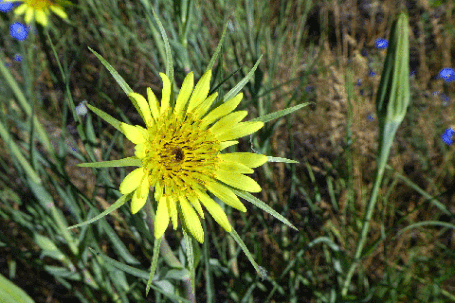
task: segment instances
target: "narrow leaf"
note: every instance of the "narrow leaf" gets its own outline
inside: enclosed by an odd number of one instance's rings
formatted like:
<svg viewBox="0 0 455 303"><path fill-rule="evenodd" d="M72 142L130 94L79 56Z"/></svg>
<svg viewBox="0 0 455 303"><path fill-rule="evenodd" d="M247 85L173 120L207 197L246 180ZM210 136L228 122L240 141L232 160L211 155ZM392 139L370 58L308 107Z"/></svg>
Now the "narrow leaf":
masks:
<svg viewBox="0 0 455 303"><path fill-rule="evenodd" d="M287 219L278 213L272 208L262 201L255 197L250 193L232 188L230 189L238 196L248 201L257 207L265 211L288 226L296 230L298 230L295 226L290 223Z"/></svg>
<svg viewBox="0 0 455 303"><path fill-rule="evenodd" d="M107 215L121 206L127 201L129 200L134 192L131 193L126 195L124 195L121 197L113 204L100 214L93 218L87 221L68 227L68 229L71 229L83 226L89 224L90 224L98 220Z"/></svg>
<svg viewBox="0 0 455 303"><path fill-rule="evenodd" d="M188 234L184 228L183 230L184 236L188 261L189 261L189 267L190 273L191 283L193 294L195 293L195 268L194 259L193 244L192 239Z"/></svg>
<svg viewBox="0 0 455 303"><path fill-rule="evenodd" d="M157 23L162 37L164 42L166 54L166 60L165 64L166 68L166 73L172 84L174 81L174 71L172 54L168 38L164 28L156 13L154 9L152 9L152 12L155 19Z"/></svg>
<svg viewBox="0 0 455 303"><path fill-rule="evenodd" d="M148 295L151 285L152 287L152 282L157 266L160 249L162 238L163 237L154 240L154 247L153 251L151 267L150 272L148 279L146 290L146 296Z"/></svg>
<svg viewBox="0 0 455 303"><path fill-rule="evenodd" d="M217 59L222 47L225 36L226 31L228 23L226 23L225 27L224 27L222 35L215 51L207 67L206 71L213 69L216 59Z"/></svg>
<svg viewBox="0 0 455 303"><path fill-rule="evenodd" d="M257 68L261 60L263 55L261 55L254 66L253 67L247 75L233 88L224 96L223 101L224 102L231 99L235 96L236 96L238 92L243 89L243 88L253 76L255 71Z"/></svg>
<svg viewBox="0 0 455 303"><path fill-rule="evenodd" d="M285 158L280 157L276 157L268 156L268 158L267 162L276 162L293 163L300 163L297 161Z"/></svg>
<svg viewBox="0 0 455 303"><path fill-rule="evenodd" d="M285 116L294 112L310 104L310 101L306 103L301 104L282 110L278 111L265 115L249 120L250 121L261 121L265 123L278 118Z"/></svg>
<svg viewBox="0 0 455 303"><path fill-rule="evenodd" d="M133 157L128 157L126 158L117 160L105 161L98 162L84 163L77 164L77 166L82 167L100 168L111 167L126 167L131 166L140 167L142 164L141 160L137 158Z"/></svg>
<svg viewBox="0 0 455 303"><path fill-rule="evenodd" d="M248 249L243 241L234 229L233 228L231 232L230 233L233 238L241 248L255 269L259 276L264 280L267 276L267 271L256 263Z"/></svg>
<svg viewBox="0 0 455 303"><path fill-rule="evenodd" d="M109 124L118 130L121 131L120 127L121 121L118 120L114 118L105 112L89 104L86 104L88 108L94 112L97 115L104 120Z"/></svg>

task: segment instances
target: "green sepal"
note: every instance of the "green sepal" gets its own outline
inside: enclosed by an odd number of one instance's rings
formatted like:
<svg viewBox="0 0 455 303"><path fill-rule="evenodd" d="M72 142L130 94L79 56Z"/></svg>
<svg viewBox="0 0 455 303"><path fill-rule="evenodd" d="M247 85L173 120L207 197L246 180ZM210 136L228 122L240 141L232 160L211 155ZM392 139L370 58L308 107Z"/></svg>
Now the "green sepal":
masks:
<svg viewBox="0 0 455 303"><path fill-rule="evenodd" d="M150 273L149 278L147 283L146 292L146 296L148 295L150 288L152 285L152 281L157 267L158 259L160 251L161 242L162 240L162 236L161 238L155 239L154 244L152 259Z"/></svg>
<svg viewBox="0 0 455 303"><path fill-rule="evenodd" d="M267 162L274 162L287 163L291 163L289 164L294 163L294 164L296 163L300 163L297 161L285 158L280 157L276 157L268 156L268 158Z"/></svg>
<svg viewBox="0 0 455 303"><path fill-rule="evenodd" d="M105 121L112 126L118 130L123 133L121 129L120 130L120 125L122 122L114 118L105 112L99 109L92 105L88 104L86 104L88 108Z"/></svg>
<svg viewBox="0 0 455 303"><path fill-rule="evenodd" d="M265 123L275 119L280 118L287 115L292 113L310 104L310 102L306 102L308 103L303 103L286 109L274 112L249 120L250 121L261 121Z"/></svg>
<svg viewBox="0 0 455 303"><path fill-rule="evenodd" d="M236 195L248 201L257 207L265 211L288 226L296 230L298 230L295 226L291 224L288 220L277 212L275 210L259 199L253 196L251 193L244 191L232 188L230 188Z"/></svg>
<svg viewBox="0 0 455 303"><path fill-rule="evenodd" d="M206 71L213 69L216 59L217 59L222 47L222 46L225 36L226 31L228 24L227 22L224 28L222 35L219 41L216 49L207 67Z"/></svg>
<svg viewBox="0 0 455 303"><path fill-rule="evenodd" d="M120 207L126 202L131 199L132 195L133 195L134 191L132 193L125 195L121 197L113 204L100 214L91 219L81 223L68 227L68 229L71 229L83 226L94 222L109 214L110 213Z"/></svg>
<svg viewBox="0 0 455 303"><path fill-rule="evenodd" d="M231 232L230 233L233 238L241 248L255 269L259 276L263 279L267 278L267 273L266 269L258 265L255 261L252 255L249 251L242 239L240 237L234 229L233 228Z"/></svg>
<svg viewBox="0 0 455 303"><path fill-rule="evenodd" d="M195 266L194 257L193 244L192 237L189 236L185 229L186 228L182 228L183 232L185 241L187 257L189 265L190 276L191 280L191 284L193 293L195 293Z"/></svg>
<svg viewBox="0 0 455 303"><path fill-rule="evenodd" d="M77 164L77 166L82 167L100 168L113 167L127 167L131 166L138 167L142 166L142 161L139 159L135 157L128 157L121 159L117 160L105 161L96 162L84 163Z"/></svg>

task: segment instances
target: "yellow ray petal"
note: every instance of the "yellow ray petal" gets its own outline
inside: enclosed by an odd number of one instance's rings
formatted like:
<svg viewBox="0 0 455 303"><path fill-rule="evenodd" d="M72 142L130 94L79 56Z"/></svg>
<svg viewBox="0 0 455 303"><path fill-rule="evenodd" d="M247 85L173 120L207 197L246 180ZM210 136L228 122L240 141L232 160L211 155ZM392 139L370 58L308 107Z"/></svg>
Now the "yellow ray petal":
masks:
<svg viewBox="0 0 455 303"><path fill-rule="evenodd" d="M204 239L204 233L201 225L200 220L192 206L189 203L185 197L182 196L179 198L181 210L184 219L185 225L185 226L198 242L203 243Z"/></svg>
<svg viewBox="0 0 455 303"><path fill-rule="evenodd" d="M61 18L64 19L68 19L68 17L66 13L65 12L62 7L55 5L51 5L50 8L53 12Z"/></svg>
<svg viewBox="0 0 455 303"><path fill-rule="evenodd" d="M253 133L263 127L264 123L260 121L256 121L254 122L244 122L238 123L231 128L226 130L225 132L215 133L215 137L220 141L230 140L240 138Z"/></svg>
<svg viewBox="0 0 455 303"><path fill-rule="evenodd" d="M243 212L247 212L245 207L235 194L227 187L216 181L214 181L207 179L207 181L205 184L206 188L222 201L228 205L239 210Z"/></svg>
<svg viewBox="0 0 455 303"><path fill-rule="evenodd" d="M137 93L133 92L128 95L128 96L137 109L143 120L149 128L152 124L152 118L150 109L149 105L144 97Z"/></svg>
<svg viewBox="0 0 455 303"><path fill-rule="evenodd" d="M160 115L160 107L157 99L151 88L147 87L147 97L149 104L151 112L155 121L158 120L158 119Z"/></svg>
<svg viewBox="0 0 455 303"><path fill-rule="evenodd" d="M226 141L220 142L220 151L221 151L228 147L239 143L239 142L235 140L233 141Z"/></svg>
<svg viewBox="0 0 455 303"><path fill-rule="evenodd" d="M240 163L246 166L251 168L255 168L260 166L267 162L268 158L267 156L260 154L253 153L247 152L233 152L235 153L231 153L219 154L218 157L226 161L231 161Z"/></svg>
<svg viewBox="0 0 455 303"><path fill-rule="evenodd" d="M210 88L211 72L211 70L207 70L201 78L196 85L189 101L188 104L187 112L190 112L206 99Z"/></svg>
<svg viewBox="0 0 455 303"><path fill-rule="evenodd" d="M146 144L137 144L135 147L135 156L140 159L144 159L146 156Z"/></svg>
<svg viewBox="0 0 455 303"><path fill-rule="evenodd" d="M213 103L216 98L217 98L218 94L216 91L215 93L211 95L206 99L198 106L193 110L192 114L194 119L197 120L201 118L209 109Z"/></svg>
<svg viewBox="0 0 455 303"><path fill-rule="evenodd" d="M125 177L120 185L119 190L123 195L130 193L136 189L137 189L140 184L145 173L143 167L140 167L134 170Z"/></svg>
<svg viewBox="0 0 455 303"><path fill-rule="evenodd" d="M35 17L36 21L42 25L44 27L46 27L48 24L48 18L45 12L41 9L35 11Z"/></svg>
<svg viewBox="0 0 455 303"><path fill-rule="evenodd" d="M176 230L178 226L178 222L177 207L177 201L173 200L170 196L166 199L167 203L168 211L172 221L174 231L175 230Z"/></svg>
<svg viewBox="0 0 455 303"><path fill-rule="evenodd" d="M135 144L140 144L146 142L147 138L147 132L143 127L137 126L133 126L122 122L120 125L120 129L125 136L132 142Z"/></svg>
<svg viewBox="0 0 455 303"><path fill-rule="evenodd" d="M194 86L194 77L193 72L190 72L185 78L182 84L182 86L178 95L175 106L174 111L177 116L181 116L183 113Z"/></svg>
<svg viewBox="0 0 455 303"><path fill-rule="evenodd" d="M202 209L201 205L198 198L195 196L191 196L187 198L191 203L191 204L196 210L201 218L204 219L204 213Z"/></svg>
<svg viewBox="0 0 455 303"><path fill-rule="evenodd" d="M223 170L220 169L215 172L216 178L226 184L238 189L250 192L260 192L261 188L256 181L247 176L237 172Z"/></svg>
<svg viewBox="0 0 455 303"><path fill-rule="evenodd" d="M17 15L21 15L25 13L27 9L28 6L26 4L22 4L14 10L14 14Z"/></svg>
<svg viewBox="0 0 455 303"><path fill-rule="evenodd" d="M213 125L210 129L211 132L215 134L216 133L223 133L231 129L234 125L238 123L245 118L248 113L247 111L238 111L229 114L222 118Z"/></svg>
<svg viewBox="0 0 455 303"><path fill-rule="evenodd" d="M131 203L131 210L132 214L136 214L145 204L149 193L149 184L148 179L146 175L144 175L141 181L141 183L133 195Z"/></svg>
<svg viewBox="0 0 455 303"><path fill-rule="evenodd" d="M34 9L30 7L27 7L27 9L25 15L25 20L26 24L30 24L32 22L34 14Z"/></svg>
<svg viewBox="0 0 455 303"><path fill-rule="evenodd" d="M161 197L160 201L159 199L155 220L154 225L154 235L156 239L158 239L162 237L169 224L170 220L167 204L166 197Z"/></svg>
<svg viewBox="0 0 455 303"><path fill-rule="evenodd" d="M197 196L198 195L201 202L205 207L210 214L220 226L222 226L227 232L231 232L232 228L226 215L222 208L205 193L200 191L196 191Z"/></svg>
<svg viewBox="0 0 455 303"><path fill-rule="evenodd" d="M162 114L169 108L170 104L171 87L171 83L168 77L163 73L159 73L159 74L162 79L163 85L162 94L161 105L160 114Z"/></svg>
<svg viewBox="0 0 455 303"><path fill-rule="evenodd" d="M243 97L243 93L240 93L237 95L223 104L214 109L209 113L207 115L202 121L201 128L204 129L209 125L218 119L232 112L238 105L241 101Z"/></svg>
<svg viewBox="0 0 455 303"><path fill-rule="evenodd" d="M220 169L226 171L230 171L238 173L249 174L253 174L254 170L241 163L233 161L221 159L223 160L218 163ZM218 156L219 156L223 154L219 154Z"/></svg>

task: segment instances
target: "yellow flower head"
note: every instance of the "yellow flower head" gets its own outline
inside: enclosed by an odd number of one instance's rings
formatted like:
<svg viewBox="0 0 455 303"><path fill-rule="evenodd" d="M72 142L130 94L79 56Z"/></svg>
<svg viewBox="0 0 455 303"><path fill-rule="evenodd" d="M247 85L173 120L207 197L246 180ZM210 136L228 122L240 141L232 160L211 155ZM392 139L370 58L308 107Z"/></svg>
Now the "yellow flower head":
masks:
<svg viewBox="0 0 455 303"><path fill-rule="evenodd" d="M175 230L178 225L178 216L186 229L202 244L204 238L204 234L199 217L204 218L203 206L226 231L231 232L232 228L222 208L208 195L207 190L228 205L244 212L247 210L231 188L252 192L258 192L262 189L254 180L244 174L253 174L253 169L267 162L267 156L248 152L220 153L227 147L239 143L233 140L253 133L263 127L263 122L240 122L248 115L246 111L234 111L243 97L241 93L209 112L209 110L217 96L217 92L208 97L211 74L210 70L204 74L194 88L194 73L187 74L174 106L171 105L171 82L165 74L160 74L163 82L162 98L160 103L149 87L147 91L147 101L142 95L132 92L129 96L145 123L146 127L129 125L121 122L120 128L124 135L135 144L135 157L141 160L142 165L127 175L120 185L120 192L124 195L132 193L131 210L134 215L145 205L151 187L154 187L154 198L157 204L155 223L155 239L162 237L171 220Z"/></svg>
<svg viewBox="0 0 455 303"><path fill-rule="evenodd" d="M30 24L34 18L39 23L45 28L48 24L48 17L51 11L53 12L63 19L67 19L68 17L60 4L64 3L68 3L67 1L63 2L63 0L6 0L6 2L22 2L22 4L15 9L14 13L17 15L21 15L25 13L25 23Z"/></svg>

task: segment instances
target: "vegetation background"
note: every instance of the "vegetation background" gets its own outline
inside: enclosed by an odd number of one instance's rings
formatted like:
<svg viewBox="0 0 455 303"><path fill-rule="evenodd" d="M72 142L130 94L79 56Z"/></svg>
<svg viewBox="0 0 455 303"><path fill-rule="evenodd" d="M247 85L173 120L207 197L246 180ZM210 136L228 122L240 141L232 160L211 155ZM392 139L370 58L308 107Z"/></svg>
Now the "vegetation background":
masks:
<svg viewBox="0 0 455 303"><path fill-rule="evenodd" d="M93 48L112 64L134 91L144 94L147 86L160 93L161 83L158 73L164 71L164 46L156 24L151 17L151 7L155 9L169 37L174 58L177 87L189 71L194 71L197 79L202 75L227 23L226 38L211 87L225 93L246 75L260 55L264 55L252 81L243 89L245 96L243 103L251 118L306 102L312 104L289 117L270 122L253 138L254 148L264 154L297 160L301 164L268 163L254 174L263 189L259 197L290 220L300 231L291 230L272 217L250 205L246 214L226 208L229 217L259 264L268 270L268 279L261 280L235 242L209 217L204 222L209 236L197 252L196 302L341 302L340 291L356 245L366 204L373 184L378 131L374 100L386 52L375 48L376 38L387 39L392 21L403 8L409 13L411 105L394 143L361 264L351 284L346 302L455 302L455 192L454 145L447 145L440 139L444 129L455 126L455 85L438 78L440 69L453 66L455 59L455 3L450 0L356 0L294 1L80 0L65 9L70 18L66 22L54 16L44 40L32 27L26 40L20 42L8 35L9 24L22 20L11 13L0 13L0 57L3 69L0 75L0 123L2 140L0 144L0 273L25 291L36 302L178 302L175 296L183 296L181 269L169 268L161 258L152 292L146 299L144 290L154 241L140 214L132 216L126 206L85 228L70 230L66 228L102 211L119 198L118 185L129 170L78 168L77 163L122 158L133 154L133 145L91 113L82 114L84 100L106 111L115 117L140 124L140 117L109 73L87 47ZM182 234L168 231L166 237L180 262L186 266ZM249 140L243 140L237 149L251 151ZM121 264L136 268L135 272L123 272Z"/></svg>

